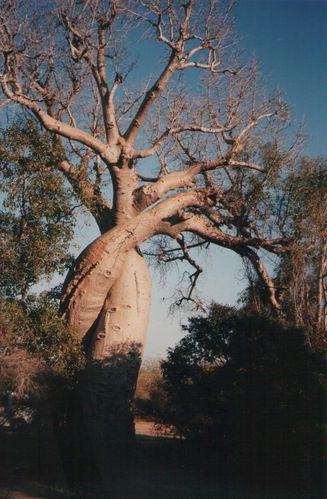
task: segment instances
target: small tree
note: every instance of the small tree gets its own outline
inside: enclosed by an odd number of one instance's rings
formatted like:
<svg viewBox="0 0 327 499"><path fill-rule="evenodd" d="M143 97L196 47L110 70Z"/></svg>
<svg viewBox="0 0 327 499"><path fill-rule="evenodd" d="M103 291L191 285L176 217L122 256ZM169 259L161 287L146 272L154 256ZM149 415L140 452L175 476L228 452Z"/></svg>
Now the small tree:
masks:
<svg viewBox="0 0 327 499"><path fill-rule="evenodd" d="M325 380L326 360L322 354L312 353L306 344L304 332L268 317L213 304L207 314L191 318L185 329L186 335L176 346L168 351L167 360L162 362L162 366L167 402L161 414L161 422L170 425L180 434L188 438L201 441L206 445L215 445L218 452L244 467L252 466L254 470L270 469L270 473L287 465L290 474L294 470L310 474L313 469L315 478L322 472L326 421L325 401L326 397L326 385Z"/></svg>
<svg viewBox="0 0 327 499"><path fill-rule="evenodd" d="M80 347L62 318L58 315L58 303L45 296L38 297L31 295L32 286L39 283L41 279L51 277L55 271L64 271L71 257L68 251L73 236L74 218L74 206L72 196L53 166L53 143L50 135L41 131L36 122L29 119L16 123L1 131L0 148L1 207L0 212L0 246L2 254L0 265L0 354L1 374L0 390L1 404L5 413L2 420L3 424L9 419L12 425L20 415L29 413L30 421L36 418L37 407L41 408L40 399L49 397L49 392L54 397L55 379L58 385L57 395L63 387L70 386L74 374L82 367L83 357Z"/></svg>
<svg viewBox="0 0 327 499"><path fill-rule="evenodd" d="M51 277L55 272L65 272L70 261L69 251L74 232L74 197L56 170L54 159L54 145L50 135L41 131L35 120L29 119L17 122L2 130L0 134L0 170L1 192L0 217L0 249L1 253L0 270L0 290L4 295L14 299L20 298L24 300L33 285L37 284L43 278Z"/></svg>
<svg viewBox="0 0 327 499"><path fill-rule="evenodd" d="M326 249L327 233L326 229L327 207L327 173L326 160L322 158L311 159L303 156L295 165L279 186L275 206L280 215L281 230L286 230L293 242L288 253L281 256L275 263L275 275L274 282L283 317L291 323L299 327L303 327L306 333L308 343L313 350L326 351L327 317L326 312L327 294ZM249 310L260 312L264 310L269 313L273 311L265 288L251 267L247 264L246 271L247 287L241 296L240 301Z"/></svg>
<svg viewBox="0 0 327 499"><path fill-rule="evenodd" d="M72 397L71 393L77 382L77 375L84 366L84 358L79 344L58 314L58 306L45 297L29 299L26 305L0 296L0 404L2 412L0 419L0 426L8 424L12 427L19 423L29 423L33 429L36 423L40 425L47 425L63 423L67 415L68 406L67 398Z"/></svg>
<svg viewBox="0 0 327 499"><path fill-rule="evenodd" d="M136 416L139 416L150 419L155 419L157 412L157 407L161 394L162 373L161 372L159 360L153 360L149 360L142 364L138 378L135 394L135 402L134 400Z"/></svg>
<svg viewBox="0 0 327 499"><path fill-rule="evenodd" d="M326 227L327 211L327 167L326 160L322 158L315 159L303 158L298 169L291 174L286 183L284 192L285 196L284 202L287 206L285 213L287 217L297 245L293 252L282 258L278 266L277 281L283 294L283 309L286 317L296 325L305 328L307 335L307 339L312 348L326 351L327 319L327 231Z"/></svg>

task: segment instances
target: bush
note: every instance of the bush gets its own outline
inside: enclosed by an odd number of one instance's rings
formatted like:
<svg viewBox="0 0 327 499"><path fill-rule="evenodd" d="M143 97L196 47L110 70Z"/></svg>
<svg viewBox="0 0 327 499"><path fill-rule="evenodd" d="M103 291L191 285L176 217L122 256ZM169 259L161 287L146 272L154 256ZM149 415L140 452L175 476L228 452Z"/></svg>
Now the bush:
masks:
<svg viewBox="0 0 327 499"><path fill-rule="evenodd" d="M319 467L322 458L324 431L326 424L325 404L326 400L326 360L322 354L311 352L305 342L305 335L302 331L270 318L218 305L212 305L207 315L192 318L185 327L186 335L174 348L169 350L167 360L162 362L163 384L167 400L159 418L161 423L173 426L176 433L190 439L205 442L219 447L221 453L231 457L240 464L247 463L256 467L271 465L277 467L282 463L301 468Z"/></svg>
<svg viewBox="0 0 327 499"><path fill-rule="evenodd" d="M33 427L32 423L46 425L50 423L49 417L57 419L59 414L64 414L64 406L76 381L77 375L84 365L84 356L79 345L58 314L55 303L45 297L31 300L23 304L0 296L0 426L14 428L25 426Z"/></svg>

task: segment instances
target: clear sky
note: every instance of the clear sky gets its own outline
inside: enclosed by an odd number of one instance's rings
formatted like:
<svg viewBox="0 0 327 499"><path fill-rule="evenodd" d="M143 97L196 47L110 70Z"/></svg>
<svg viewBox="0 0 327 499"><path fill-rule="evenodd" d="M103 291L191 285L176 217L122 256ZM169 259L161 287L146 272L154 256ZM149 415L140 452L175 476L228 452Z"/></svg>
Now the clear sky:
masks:
<svg viewBox="0 0 327 499"><path fill-rule="evenodd" d="M255 55L263 72L267 77L267 82L271 88L278 87L284 94L289 104L293 119L299 123L303 118L308 136L305 152L314 155L327 155L327 5L327 1L309 0L300 1L294 0L240 0L235 9L237 31L241 39L241 44L250 56ZM236 302L238 294L244 285L242 279L242 268L239 257L228 251L216 248L209 256L200 284L200 294L208 299L231 304ZM166 296L170 296L176 282L175 276L171 272L167 277L166 288L154 277L154 295L148 340L145 351L145 356L164 356L168 346L172 346L183 336L178 321L185 321L185 317L168 317L168 302L161 300Z"/></svg>
<svg viewBox="0 0 327 499"><path fill-rule="evenodd" d="M271 86L278 86L284 93L290 105L292 116L298 121L304 118L308 135L307 152L315 155L320 154L325 156L327 143L327 0L240 0L236 9L237 28L241 38L242 44L249 52L255 54L264 73L270 82Z"/></svg>

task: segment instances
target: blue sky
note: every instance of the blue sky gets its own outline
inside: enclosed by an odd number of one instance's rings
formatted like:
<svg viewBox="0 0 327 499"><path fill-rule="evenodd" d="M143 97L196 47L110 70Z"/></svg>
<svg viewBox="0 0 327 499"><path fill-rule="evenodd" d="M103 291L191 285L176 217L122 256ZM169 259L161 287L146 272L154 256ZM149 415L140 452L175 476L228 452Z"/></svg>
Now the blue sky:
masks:
<svg viewBox="0 0 327 499"><path fill-rule="evenodd" d="M241 45L251 57L254 53L270 88L278 87L284 94L289 104L292 117L295 122L299 123L304 119L308 138L305 148L306 154L319 155L326 155L327 147L327 1L307 0L303 1L271 0L240 0L235 10L237 31L241 39ZM200 292L206 299L232 304L237 300L238 294L244 285L242 278L242 269L239 257L227 251L218 248L212 251L205 266L205 271L200 282ZM168 317L168 304L162 298L170 295L176 280L171 273L167 278L168 285L164 287L155 277L153 287L154 297L147 344L145 350L145 356L164 356L168 346L173 346L182 336L179 321L185 322L185 316Z"/></svg>
<svg viewBox="0 0 327 499"><path fill-rule="evenodd" d="M254 53L259 61L259 65L267 77L272 87L277 86L283 91L290 106L292 116L298 121L304 118L306 126L306 130L309 135L306 149L308 153L326 155L327 133L327 18L327 0L305 0L301 1L291 0L240 0L235 12L237 16L237 28L240 35L242 44L250 53Z"/></svg>

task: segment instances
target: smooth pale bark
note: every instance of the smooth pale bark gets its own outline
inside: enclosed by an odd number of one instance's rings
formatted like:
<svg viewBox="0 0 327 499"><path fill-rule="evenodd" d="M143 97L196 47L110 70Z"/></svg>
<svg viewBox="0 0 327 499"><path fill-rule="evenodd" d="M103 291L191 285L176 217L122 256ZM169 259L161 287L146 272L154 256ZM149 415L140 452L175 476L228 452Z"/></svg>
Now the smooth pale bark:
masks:
<svg viewBox="0 0 327 499"><path fill-rule="evenodd" d="M135 248L135 240L130 226L116 227L103 235L91 244L80 256L67 279L66 287L66 297L67 301L66 316L81 340L86 341L88 362L85 379L82 385L81 398L85 422L87 426L95 457L98 462L100 452L99 466L103 460L107 450L115 444L121 444L132 440L134 435L134 425L131 407L147 330L149 311L151 300L151 281L146 261ZM149 232L144 226L134 234Z"/></svg>
<svg viewBox="0 0 327 499"><path fill-rule="evenodd" d="M162 201L149 210L138 215L122 224L118 225L101 236L88 246L80 255L71 269L64 284L62 300L62 309L75 332L82 340L94 324L100 313L110 289L121 275L127 253L155 234L162 233L172 234L176 229L182 230L178 213L189 205L200 207L213 202L212 198L216 198L216 193L212 193L212 189L203 188L198 190L182 192ZM177 220L168 220L174 215Z"/></svg>
<svg viewBox="0 0 327 499"><path fill-rule="evenodd" d="M103 461L103 452L115 450L119 446L132 441L134 436L134 425L132 407L132 401L142 357L142 353L148 325L149 309L151 301L151 283L149 271L145 259L134 249L127 253L119 276L109 291L92 333L92 338L88 349L89 357L86 380L83 386L82 399L85 417L97 461L100 455L99 466Z"/></svg>
<svg viewBox="0 0 327 499"><path fill-rule="evenodd" d="M103 305L90 346L90 353L93 359L101 359L106 357L120 344L126 344L133 343L138 346L141 353L145 340L149 315L149 309L151 301L151 280L147 264L142 256L135 250L131 250L127 255L119 277L112 286Z"/></svg>
<svg viewBox="0 0 327 499"><path fill-rule="evenodd" d="M82 253L68 275L64 287L64 293L62 303L62 308L70 324L82 341L97 319L103 307L109 292L114 285L122 276L128 252L134 248L137 244L135 227L131 223L130 226L116 227L100 237L88 246ZM146 234L147 231L145 227L138 232Z"/></svg>

